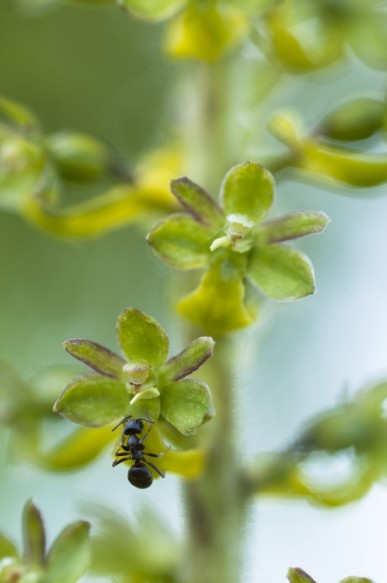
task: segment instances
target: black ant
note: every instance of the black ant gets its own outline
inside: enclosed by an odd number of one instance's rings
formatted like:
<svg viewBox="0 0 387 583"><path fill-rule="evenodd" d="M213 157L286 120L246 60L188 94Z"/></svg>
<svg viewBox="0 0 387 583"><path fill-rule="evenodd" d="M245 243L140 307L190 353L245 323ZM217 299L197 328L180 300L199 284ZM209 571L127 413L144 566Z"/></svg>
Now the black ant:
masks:
<svg viewBox="0 0 387 583"><path fill-rule="evenodd" d="M165 477L164 473L155 465L144 458L144 456L159 457L164 453L157 454L144 451L145 447L144 442L152 428L154 421L150 418L133 418L129 416L121 420L112 430L113 431L125 423L120 445L118 449L115 453L116 458L113 462L113 467L125 461L131 460L135 463L129 468L128 475L128 480L135 487L143 489L150 487L153 481L153 477L148 465L154 470L163 478ZM143 421L149 423L149 428L141 439L138 435L142 432L144 427ZM125 444L125 437L127 440Z"/></svg>

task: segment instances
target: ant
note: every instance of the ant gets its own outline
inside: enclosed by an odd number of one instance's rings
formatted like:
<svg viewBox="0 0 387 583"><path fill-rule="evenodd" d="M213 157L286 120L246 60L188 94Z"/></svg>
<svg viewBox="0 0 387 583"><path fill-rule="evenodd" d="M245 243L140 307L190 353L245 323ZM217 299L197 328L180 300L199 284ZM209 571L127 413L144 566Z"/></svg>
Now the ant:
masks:
<svg viewBox="0 0 387 583"><path fill-rule="evenodd" d="M144 451L145 447L144 442L152 428L154 422L150 417L146 418L133 418L129 416L121 420L112 430L113 431L124 424L124 427L120 445L118 449L115 453L116 458L113 462L113 467L125 461L131 460L135 463L129 468L128 475L128 480L135 487L143 489L150 487L153 481L153 477L148 465L154 470L164 479L165 475L156 465L145 459L144 456L159 457L164 453L157 454ZM149 428L141 439L138 435L142 432L144 427L144 422L149 423ZM125 444L125 437L127 440Z"/></svg>

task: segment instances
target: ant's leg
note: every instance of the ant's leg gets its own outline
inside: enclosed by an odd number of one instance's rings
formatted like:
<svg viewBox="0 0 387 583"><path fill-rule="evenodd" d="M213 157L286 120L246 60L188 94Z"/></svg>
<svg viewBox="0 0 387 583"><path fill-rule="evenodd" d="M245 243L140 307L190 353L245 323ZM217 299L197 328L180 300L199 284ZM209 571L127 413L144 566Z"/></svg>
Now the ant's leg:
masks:
<svg viewBox="0 0 387 583"><path fill-rule="evenodd" d="M152 428L152 425L150 424L148 429L147 431L140 441L141 444L143 444L146 439ZM150 422L149 420L148 422L153 424L154 422L155 421ZM146 421L145 418L144 421Z"/></svg>
<svg viewBox="0 0 387 583"><path fill-rule="evenodd" d="M125 461L127 461L131 460L131 459L130 455L129 457L121 457L121 459L117 460L117 459L113 461L112 466L114 467L121 463Z"/></svg>
<svg viewBox="0 0 387 583"><path fill-rule="evenodd" d="M118 451L114 454L117 458L117 456L121 457L122 456L129 456L129 458L131 454L128 452L126 451L122 452Z"/></svg>
<svg viewBox="0 0 387 583"><path fill-rule="evenodd" d="M155 470L160 476L160 477L165 478L165 474L156 466L152 463L146 460L143 460L143 462Z"/></svg>
<svg viewBox="0 0 387 583"><path fill-rule="evenodd" d="M133 417L130 415L126 417L121 420L112 430L113 431L114 431L121 425L131 418Z"/></svg>
<svg viewBox="0 0 387 583"><path fill-rule="evenodd" d="M143 455L145 455L158 458L158 457L162 457L165 453L171 450L171 449L170 445L167 449L157 454L153 453L145 452L143 452Z"/></svg>

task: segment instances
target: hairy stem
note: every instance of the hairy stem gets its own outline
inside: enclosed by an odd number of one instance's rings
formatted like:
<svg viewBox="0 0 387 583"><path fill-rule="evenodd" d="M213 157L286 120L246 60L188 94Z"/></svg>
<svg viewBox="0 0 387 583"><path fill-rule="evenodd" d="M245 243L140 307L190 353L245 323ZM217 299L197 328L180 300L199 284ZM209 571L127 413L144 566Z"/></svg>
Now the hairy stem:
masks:
<svg viewBox="0 0 387 583"><path fill-rule="evenodd" d="M200 479L186 483L184 489L187 517L187 551L184 563L184 572L181 579L185 583L197 583L199 576L201 583L213 583L218 580L224 583L236 583L239 579L241 560L241 549L245 512L245 488L241 476L238 455L238 443L234 415L232 345L229 341L224 339L217 342L216 352L212 363L217 375L216 381L212 383L212 387L217 414L211 425L211 430L206 467Z"/></svg>

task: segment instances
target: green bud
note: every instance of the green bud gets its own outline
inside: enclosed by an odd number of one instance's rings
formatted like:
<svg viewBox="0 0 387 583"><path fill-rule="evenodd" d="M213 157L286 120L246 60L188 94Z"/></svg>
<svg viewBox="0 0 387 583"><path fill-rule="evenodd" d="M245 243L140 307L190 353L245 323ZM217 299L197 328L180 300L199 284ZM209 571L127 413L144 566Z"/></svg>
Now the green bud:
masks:
<svg viewBox="0 0 387 583"><path fill-rule="evenodd" d="M289 579L290 583L316 583L314 579L307 574L306 572L299 568L290 568L287 574L287 578Z"/></svg>
<svg viewBox="0 0 387 583"><path fill-rule="evenodd" d="M66 131L51 135L46 141L47 147L60 174L66 180L77 183L91 183L96 181L105 175L109 171L111 164L111 155L107 147L100 141L84 134L70 132Z"/></svg>
<svg viewBox="0 0 387 583"><path fill-rule="evenodd" d="M386 107L385 103L377 99L363 97L355 99L341 105L329 113L323 121L319 129L319 133L327 137L338 140L347 141L366 139L383 127Z"/></svg>
<svg viewBox="0 0 387 583"><path fill-rule="evenodd" d="M362 577L355 577L351 576L341 580L339 583L373 583L373 581L371 579Z"/></svg>

